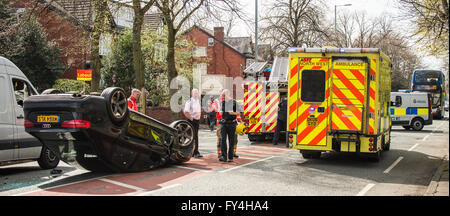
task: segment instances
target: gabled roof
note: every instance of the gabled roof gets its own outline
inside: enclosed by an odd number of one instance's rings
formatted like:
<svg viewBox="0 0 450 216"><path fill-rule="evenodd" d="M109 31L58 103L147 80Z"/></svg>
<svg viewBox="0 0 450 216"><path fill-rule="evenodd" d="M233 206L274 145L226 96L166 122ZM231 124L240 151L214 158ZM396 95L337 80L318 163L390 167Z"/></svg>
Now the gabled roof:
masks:
<svg viewBox="0 0 450 216"><path fill-rule="evenodd" d="M58 4L62 6L67 12L77 19L77 20L85 25L89 25L92 23L93 5L92 6L91 0L55 0Z"/></svg>
<svg viewBox="0 0 450 216"><path fill-rule="evenodd" d="M182 33L181 35L183 35L191 31L196 28L205 34L212 38L216 41L223 44L224 45L229 48L243 57L247 58L248 56L244 53L241 52L237 49L226 42L218 39L219 38L217 38L207 30L204 29L196 25L193 25L193 26Z"/></svg>
<svg viewBox="0 0 450 216"><path fill-rule="evenodd" d="M252 45L252 41L251 37L225 37L224 39L226 43L230 44L231 46L235 48L240 52L246 54L251 54L253 53L251 45Z"/></svg>

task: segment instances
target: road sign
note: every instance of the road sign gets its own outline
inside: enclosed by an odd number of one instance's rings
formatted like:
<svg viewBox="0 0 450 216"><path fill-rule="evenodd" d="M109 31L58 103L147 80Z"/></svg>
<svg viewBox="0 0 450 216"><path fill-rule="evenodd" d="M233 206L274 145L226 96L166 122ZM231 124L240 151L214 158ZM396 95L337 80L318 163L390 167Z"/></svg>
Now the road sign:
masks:
<svg viewBox="0 0 450 216"><path fill-rule="evenodd" d="M91 81L92 79L92 70L79 70L81 69L77 70L77 80L86 81Z"/></svg>

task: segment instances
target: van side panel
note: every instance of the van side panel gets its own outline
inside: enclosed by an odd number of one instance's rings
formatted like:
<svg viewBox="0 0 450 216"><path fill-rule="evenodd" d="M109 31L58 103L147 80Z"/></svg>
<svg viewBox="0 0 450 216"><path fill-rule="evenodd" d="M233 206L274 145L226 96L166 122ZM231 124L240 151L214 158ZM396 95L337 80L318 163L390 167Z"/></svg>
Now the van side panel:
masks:
<svg viewBox="0 0 450 216"><path fill-rule="evenodd" d="M421 117L424 121L425 124L429 124L430 117L429 100L427 94L402 93L393 92L391 95L391 101L395 101L396 96L400 96L402 99L402 103L400 107L391 107L390 112L393 126L394 125L410 126L412 120L417 117Z"/></svg>
<svg viewBox="0 0 450 216"><path fill-rule="evenodd" d="M11 85L9 82L9 76L7 75L5 66L1 58L0 60L0 96L1 100L0 107L0 161L9 161L14 159L14 154L15 150L14 145L14 134L13 127L14 129L12 101L11 95L12 95L11 89Z"/></svg>
<svg viewBox="0 0 450 216"><path fill-rule="evenodd" d="M14 124L15 124L14 128L15 138L14 144L18 147L18 153L15 159L25 160L23 159L34 159L39 158L41 153L42 145L35 137L25 131L24 122L24 112L23 107L17 104L17 100L15 94L12 94L12 100L13 108L14 112L11 113L14 119ZM27 84L27 88L33 88L28 80L24 77L18 77L10 75L11 80L10 78L9 82L12 83L12 79L19 80ZM11 74L19 74L18 68L12 67L7 67L7 71L16 71ZM10 91L13 91L12 87Z"/></svg>

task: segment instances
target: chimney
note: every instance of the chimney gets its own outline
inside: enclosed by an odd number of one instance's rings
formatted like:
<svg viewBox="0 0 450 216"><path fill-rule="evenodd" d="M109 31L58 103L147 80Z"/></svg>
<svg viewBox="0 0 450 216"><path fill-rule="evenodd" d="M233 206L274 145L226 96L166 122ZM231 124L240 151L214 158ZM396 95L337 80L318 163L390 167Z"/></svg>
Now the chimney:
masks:
<svg viewBox="0 0 450 216"><path fill-rule="evenodd" d="M224 27L214 27L214 37L215 37L219 40L224 41Z"/></svg>

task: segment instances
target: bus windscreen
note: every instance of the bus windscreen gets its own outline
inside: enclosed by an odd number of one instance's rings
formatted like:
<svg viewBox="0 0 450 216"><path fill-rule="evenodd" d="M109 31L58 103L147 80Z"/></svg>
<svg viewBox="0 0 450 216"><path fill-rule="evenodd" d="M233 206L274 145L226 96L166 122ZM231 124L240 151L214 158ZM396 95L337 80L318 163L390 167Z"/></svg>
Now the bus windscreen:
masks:
<svg viewBox="0 0 450 216"><path fill-rule="evenodd" d="M439 84L440 82L441 76L441 72L439 71L416 71L414 75L414 83L417 84Z"/></svg>

